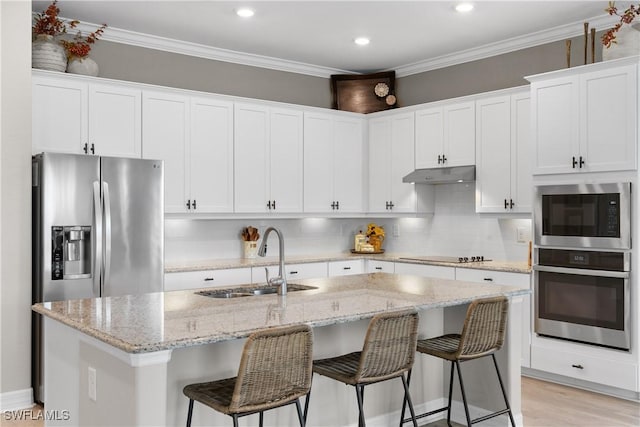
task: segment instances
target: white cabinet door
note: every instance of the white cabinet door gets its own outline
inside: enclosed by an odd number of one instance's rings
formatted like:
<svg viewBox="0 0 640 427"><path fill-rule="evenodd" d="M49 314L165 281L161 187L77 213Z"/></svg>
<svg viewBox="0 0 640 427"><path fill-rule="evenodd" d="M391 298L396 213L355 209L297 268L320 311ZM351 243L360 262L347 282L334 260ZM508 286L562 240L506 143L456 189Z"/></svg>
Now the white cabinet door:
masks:
<svg viewBox="0 0 640 427"><path fill-rule="evenodd" d="M402 178L415 170L415 157L414 146L415 142L414 115L412 112L391 117L391 177L390 212L416 212L416 195L415 188L413 183L403 183Z"/></svg>
<svg viewBox="0 0 640 427"><path fill-rule="evenodd" d="M191 202L192 212L233 212L233 103L205 97L192 97L190 105L190 138L187 152L187 186L188 190L187 199Z"/></svg>
<svg viewBox="0 0 640 427"><path fill-rule="evenodd" d="M416 169L468 165L475 165L475 103L471 101L431 107L415 112L415 159Z"/></svg>
<svg viewBox="0 0 640 427"><path fill-rule="evenodd" d="M444 113L442 107L435 107L422 110L416 111L415 116L415 161L417 169L440 167L442 166L442 156L444 144Z"/></svg>
<svg viewBox="0 0 640 427"><path fill-rule="evenodd" d="M512 95L511 100L511 198L515 204L511 207L511 212L526 213L531 213L533 208L532 160L531 159L532 150L531 141L531 124L530 91Z"/></svg>
<svg viewBox="0 0 640 427"><path fill-rule="evenodd" d="M268 192L269 182L269 111L267 107L256 105L236 103L234 111L234 178L235 212L268 212L267 203L271 201Z"/></svg>
<svg viewBox="0 0 640 427"><path fill-rule="evenodd" d="M270 198L272 202L272 211L278 213L303 212L303 116L301 111L280 109L270 109L270 134L269 145L270 149L269 160Z"/></svg>
<svg viewBox="0 0 640 427"><path fill-rule="evenodd" d="M142 137L141 124L142 119L141 102L142 92L138 89L120 87L113 85L90 84L88 93L89 99L88 122L89 134L88 141L89 145L94 147L95 154L116 157L123 157L140 158Z"/></svg>
<svg viewBox="0 0 640 427"><path fill-rule="evenodd" d="M444 106L444 125L443 166L450 166L473 165L475 161L475 104L472 100L471 102L460 103Z"/></svg>
<svg viewBox="0 0 640 427"><path fill-rule="evenodd" d="M369 211L385 213L404 212L416 212L416 194L414 184L401 182L403 177L413 171L415 167L414 144L414 113L404 113L370 120L369 135L370 140L369 151Z"/></svg>
<svg viewBox="0 0 640 427"><path fill-rule="evenodd" d="M336 213L358 213L364 211L364 196L363 191L364 187L363 166L364 157L363 142L363 120L355 118L333 117L333 199L338 203Z"/></svg>
<svg viewBox="0 0 640 427"><path fill-rule="evenodd" d="M328 262L328 273L329 277L336 276L340 276L360 274L364 273L364 262L361 258L357 260L334 261Z"/></svg>
<svg viewBox="0 0 640 427"><path fill-rule="evenodd" d="M572 76L553 79L542 82L535 82L531 83L533 129L534 159L535 166L534 173L539 174L548 174L568 172L572 172L572 158L578 157L579 147L578 111L579 99L579 89L576 78Z"/></svg>
<svg viewBox="0 0 640 427"><path fill-rule="evenodd" d="M631 170L636 169L637 121L637 65L630 65L623 67L617 67L609 70L587 73L581 76L580 83L581 100L580 105L580 157L584 164L580 170L589 172L604 171Z"/></svg>
<svg viewBox="0 0 640 427"><path fill-rule="evenodd" d="M476 119L476 212L509 212L511 162L511 98L507 95L477 101L476 106L477 121Z"/></svg>
<svg viewBox="0 0 640 427"><path fill-rule="evenodd" d="M367 273L383 272L386 273L395 273L395 263L391 261L383 261L368 259L366 262L366 269Z"/></svg>
<svg viewBox="0 0 640 427"><path fill-rule="evenodd" d="M184 96L171 93L144 91L143 96L143 158L164 160L165 198L165 213L179 213L187 211L186 182L186 145L189 138L189 126L188 122L189 108L189 98Z"/></svg>
<svg viewBox="0 0 640 427"><path fill-rule="evenodd" d="M168 273L165 274L164 287L165 292L171 291L208 288L213 287L222 287L246 284L250 284L252 275L251 268L239 268L235 269L227 269Z"/></svg>
<svg viewBox="0 0 640 427"><path fill-rule="evenodd" d="M369 120L369 212L389 212L389 203L391 195L392 177L390 164L391 154L391 121L387 118L378 118Z"/></svg>
<svg viewBox="0 0 640 427"><path fill-rule="evenodd" d="M333 121L330 115L311 113L304 113L304 212L327 213L333 211L335 206L333 187L334 148L333 139Z"/></svg>

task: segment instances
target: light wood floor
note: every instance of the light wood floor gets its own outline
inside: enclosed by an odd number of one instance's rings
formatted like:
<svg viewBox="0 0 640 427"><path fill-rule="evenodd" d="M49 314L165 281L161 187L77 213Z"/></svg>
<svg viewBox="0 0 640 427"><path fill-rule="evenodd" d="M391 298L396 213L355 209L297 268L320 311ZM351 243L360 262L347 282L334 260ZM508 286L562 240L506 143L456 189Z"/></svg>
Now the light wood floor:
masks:
<svg viewBox="0 0 640 427"><path fill-rule="evenodd" d="M635 427L640 426L640 403L629 401L539 380L522 377L522 409L525 427L560 427L577 426L584 427L588 426L601 427ZM36 419L41 416L42 407L36 406L24 414L28 418L34 419L18 421L13 419L5 413L0 418L0 425L10 427L43 427L43 421ZM428 427L446 427L446 419L428 425Z"/></svg>

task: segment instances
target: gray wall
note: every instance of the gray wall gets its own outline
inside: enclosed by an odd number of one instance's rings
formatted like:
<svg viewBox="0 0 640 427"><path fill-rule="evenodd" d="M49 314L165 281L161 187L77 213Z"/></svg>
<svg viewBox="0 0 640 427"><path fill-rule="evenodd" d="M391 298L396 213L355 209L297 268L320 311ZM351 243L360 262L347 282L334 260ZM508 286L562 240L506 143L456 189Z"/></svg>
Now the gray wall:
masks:
<svg viewBox="0 0 640 427"><path fill-rule="evenodd" d="M217 61L99 40L92 49L92 56L99 64L102 77L231 95L327 108L331 108L332 99L329 79ZM396 91L399 106L407 106L528 84L524 76L566 68L565 41L559 41L522 50L404 77L398 78L396 82ZM584 39L576 36L572 41L572 66L583 64ZM601 45L596 41L596 61L601 61Z"/></svg>
<svg viewBox="0 0 640 427"><path fill-rule="evenodd" d="M0 403L4 406L8 399L29 399L31 366L30 362L31 290L31 55L30 51L31 41L30 23L31 19L31 2L12 2L0 1L0 48L2 55L0 74L0 111L1 115L0 138L0 340L0 394ZM5 392L15 392L7 398Z"/></svg>
<svg viewBox="0 0 640 427"><path fill-rule="evenodd" d="M331 92L329 79L217 61L190 56L104 41L99 41L92 49L91 57L99 64L101 77L223 94L327 108L331 108Z"/></svg>

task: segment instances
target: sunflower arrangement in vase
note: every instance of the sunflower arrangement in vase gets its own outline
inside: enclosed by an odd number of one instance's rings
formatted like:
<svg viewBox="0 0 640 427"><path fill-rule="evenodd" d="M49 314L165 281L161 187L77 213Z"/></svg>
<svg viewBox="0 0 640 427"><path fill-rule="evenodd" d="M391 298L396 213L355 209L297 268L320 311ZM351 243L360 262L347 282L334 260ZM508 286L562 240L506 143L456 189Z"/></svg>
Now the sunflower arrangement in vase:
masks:
<svg viewBox="0 0 640 427"><path fill-rule="evenodd" d="M379 252L382 250L382 246L385 236L385 232L383 227L379 226L374 223L369 223L367 227L366 235L368 239L369 244L373 246L375 252Z"/></svg>

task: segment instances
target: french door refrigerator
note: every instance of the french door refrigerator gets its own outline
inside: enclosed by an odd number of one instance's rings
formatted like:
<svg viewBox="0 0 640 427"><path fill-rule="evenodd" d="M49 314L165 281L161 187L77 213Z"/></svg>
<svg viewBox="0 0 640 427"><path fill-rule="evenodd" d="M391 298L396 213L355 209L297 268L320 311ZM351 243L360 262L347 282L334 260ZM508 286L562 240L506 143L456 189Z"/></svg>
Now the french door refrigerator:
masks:
<svg viewBox="0 0 640 427"><path fill-rule="evenodd" d="M33 251L32 266L33 303L51 301L138 294L163 290L164 264L164 182L163 161L52 153L41 153L32 158ZM34 313L33 320L32 377L34 400L44 403L43 386L44 375L43 344L43 323L40 315Z"/></svg>

